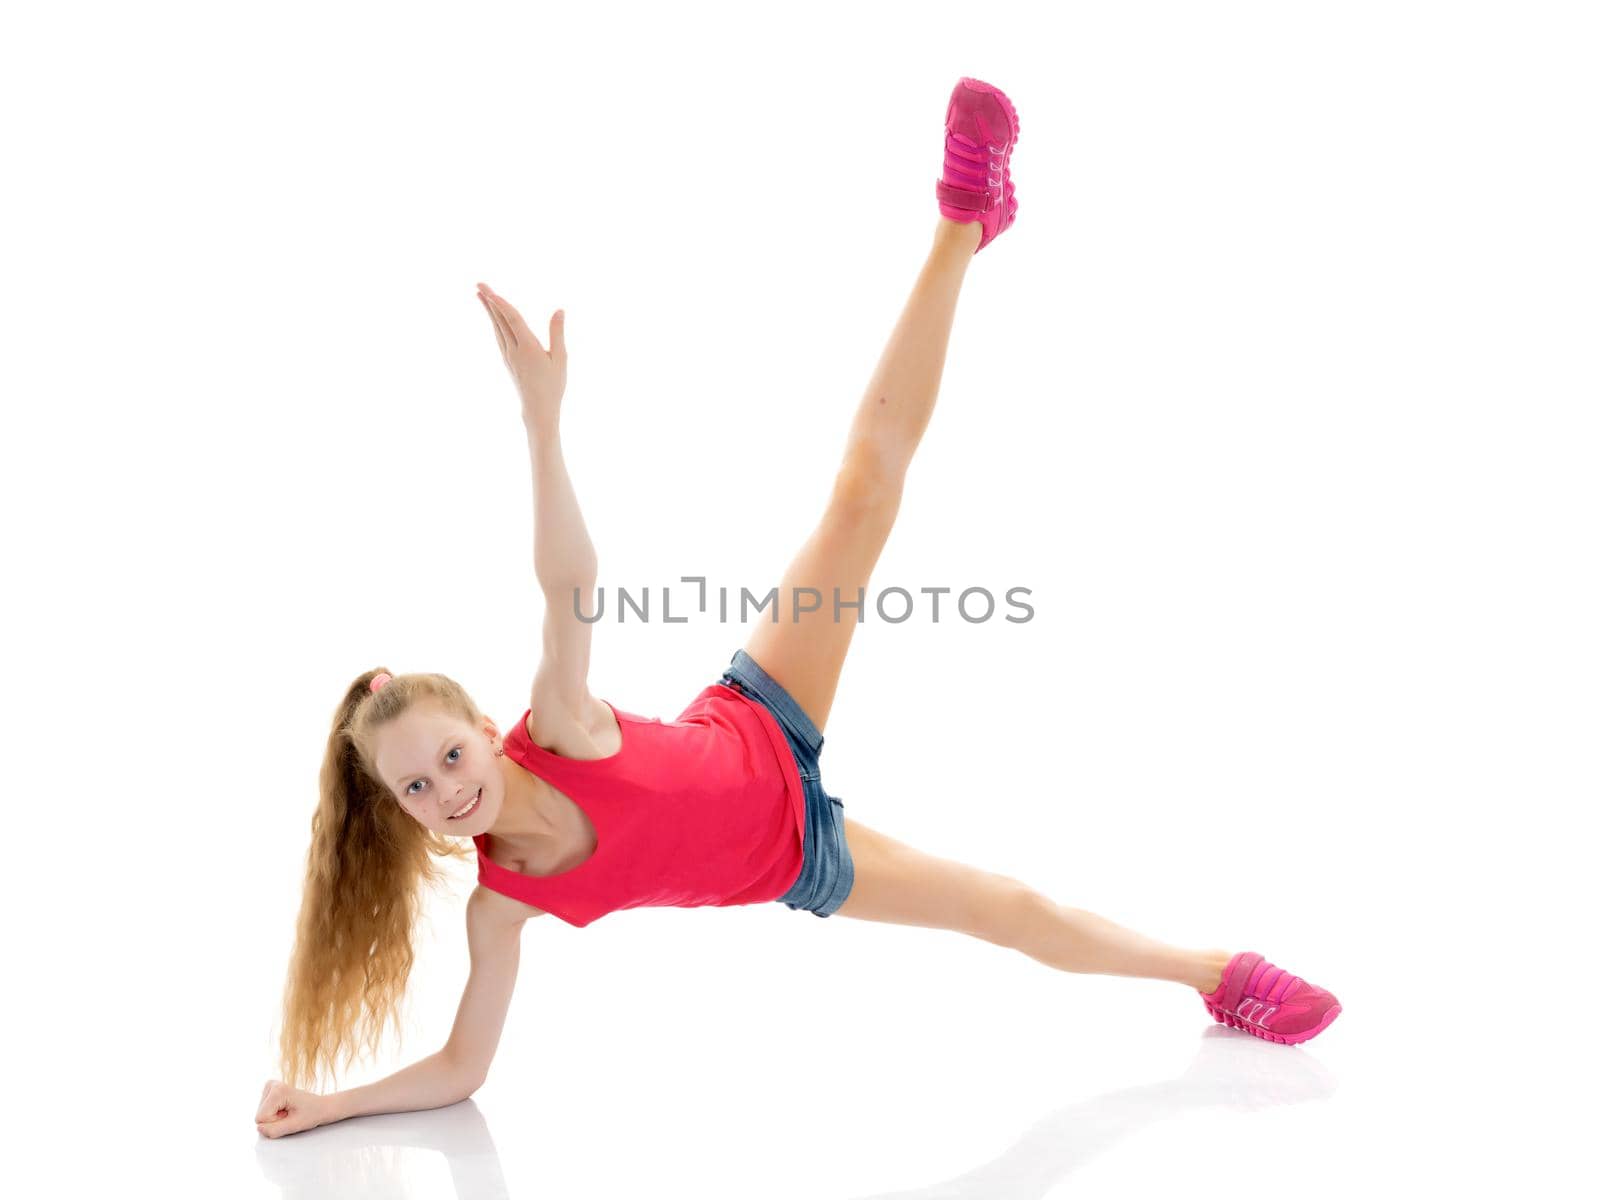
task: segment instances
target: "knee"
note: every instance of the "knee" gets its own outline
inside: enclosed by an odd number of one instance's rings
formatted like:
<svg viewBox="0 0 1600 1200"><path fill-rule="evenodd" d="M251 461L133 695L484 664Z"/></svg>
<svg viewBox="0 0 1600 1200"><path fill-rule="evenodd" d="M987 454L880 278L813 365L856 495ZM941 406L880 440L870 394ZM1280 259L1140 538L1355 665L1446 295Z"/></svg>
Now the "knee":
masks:
<svg viewBox="0 0 1600 1200"><path fill-rule="evenodd" d="M1010 877L996 876L990 890L989 902L984 906L984 918L977 935L993 943L1010 948L1019 948L1032 942L1049 922L1056 907L1054 902L1029 885Z"/></svg>
<svg viewBox="0 0 1600 1200"><path fill-rule="evenodd" d="M832 501L836 505L842 507L859 516L883 512L892 518L899 505L904 485L904 468L888 457L859 442L851 447L835 478Z"/></svg>

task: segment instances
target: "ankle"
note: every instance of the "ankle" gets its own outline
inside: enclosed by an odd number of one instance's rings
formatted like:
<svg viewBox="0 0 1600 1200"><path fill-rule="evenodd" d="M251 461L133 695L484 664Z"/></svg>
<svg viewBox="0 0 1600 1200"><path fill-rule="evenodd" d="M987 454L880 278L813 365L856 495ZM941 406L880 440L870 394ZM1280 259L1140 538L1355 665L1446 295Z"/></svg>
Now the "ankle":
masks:
<svg viewBox="0 0 1600 1200"><path fill-rule="evenodd" d="M941 216L936 227L935 240L936 244L947 244L964 247L974 252L982 239L983 229L981 223L977 221L957 222Z"/></svg>
<svg viewBox="0 0 1600 1200"><path fill-rule="evenodd" d="M1224 970L1233 956L1231 952L1220 950L1197 951L1193 956L1193 969L1186 982L1195 987L1204 994L1210 994L1220 986Z"/></svg>

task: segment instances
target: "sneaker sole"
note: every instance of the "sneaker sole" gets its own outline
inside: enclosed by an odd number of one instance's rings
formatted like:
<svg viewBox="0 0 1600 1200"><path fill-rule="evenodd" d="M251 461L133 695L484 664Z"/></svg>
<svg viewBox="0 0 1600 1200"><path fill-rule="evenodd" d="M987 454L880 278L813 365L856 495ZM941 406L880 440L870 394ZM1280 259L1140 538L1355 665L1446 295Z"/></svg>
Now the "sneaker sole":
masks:
<svg viewBox="0 0 1600 1200"><path fill-rule="evenodd" d="M1009 208L1013 203L1014 190L1009 175L1009 158L1020 138L1020 121L1012 102L999 88L971 77L959 77L958 86L964 85L971 90L995 96L1002 106L1012 129L1011 140L1006 152L1000 202ZM1016 212L1008 212L999 228L989 242L1010 228L1016 218ZM946 122L948 128L949 112L948 108ZM980 249L989 243L985 242Z"/></svg>
<svg viewBox="0 0 1600 1200"><path fill-rule="evenodd" d="M1342 1012L1342 1006L1336 1004L1327 1011L1319 1023L1311 1029L1288 1035L1277 1034L1247 1022L1235 1015L1206 1000L1206 1007L1216 1021L1234 1029L1246 1032L1256 1037L1282 1044L1297 1044L1310 1039L1325 1029Z"/></svg>
<svg viewBox="0 0 1600 1200"><path fill-rule="evenodd" d="M998 99L1005 111L1012 128L1012 148L1020 139L1020 123L1015 109L1007 96L998 88L971 77L961 77L958 81L958 85L965 85L972 90L987 94L993 95Z"/></svg>

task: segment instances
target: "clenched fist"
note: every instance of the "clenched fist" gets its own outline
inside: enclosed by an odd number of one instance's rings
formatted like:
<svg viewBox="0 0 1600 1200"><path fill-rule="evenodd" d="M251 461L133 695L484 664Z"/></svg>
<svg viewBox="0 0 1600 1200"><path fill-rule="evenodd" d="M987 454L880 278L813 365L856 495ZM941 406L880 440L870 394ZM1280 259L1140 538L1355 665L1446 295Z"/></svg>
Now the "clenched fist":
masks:
<svg viewBox="0 0 1600 1200"><path fill-rule="evenodd" d="M275 1138L310 1129L326 1122L329 1116L326 1097L292 1087L278 1080L270 1080L264 1086L255 1119L258 1131L269 1138Z"/></svg>

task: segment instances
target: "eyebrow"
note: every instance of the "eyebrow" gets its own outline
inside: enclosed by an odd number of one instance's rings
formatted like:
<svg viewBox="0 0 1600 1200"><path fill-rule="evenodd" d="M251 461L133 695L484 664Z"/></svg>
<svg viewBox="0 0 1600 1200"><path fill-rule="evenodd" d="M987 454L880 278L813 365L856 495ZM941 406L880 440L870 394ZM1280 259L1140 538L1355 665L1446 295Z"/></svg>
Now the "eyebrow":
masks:
<svg viewBox="0 0 1600 1200"><path fill-rule="evenodd" d="M426 772L403 777L399 782L399 787L402 791L410 782L422 777ZM452 744L455 739L455 734L447 737L436 752L436 758L442 756L446 748Z"/></svg>

